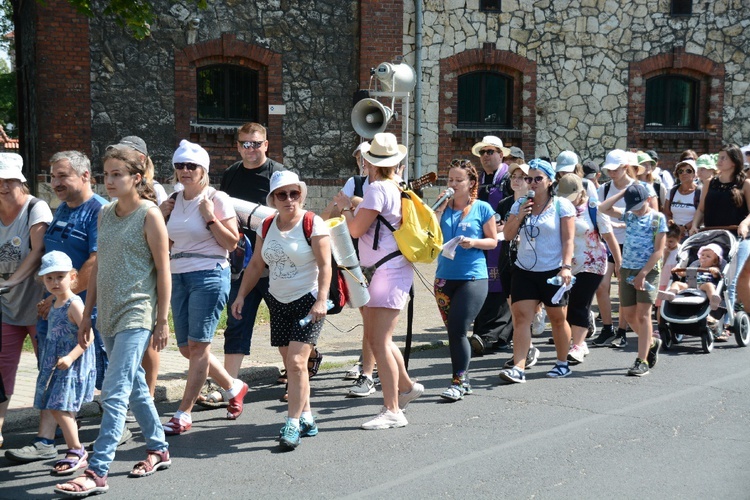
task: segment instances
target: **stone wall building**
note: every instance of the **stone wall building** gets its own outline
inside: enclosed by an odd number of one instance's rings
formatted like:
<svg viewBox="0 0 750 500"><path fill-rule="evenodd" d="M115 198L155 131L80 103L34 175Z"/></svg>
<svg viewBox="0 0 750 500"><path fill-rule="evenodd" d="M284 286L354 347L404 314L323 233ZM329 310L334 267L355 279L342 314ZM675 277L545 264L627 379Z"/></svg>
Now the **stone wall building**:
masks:
<svg viewBox="0 0 750 500"><path fill-rule="evenodd" d="M310 184L310 205L317 209L354 170L350 155L359 140L349 120L355 91L370 86L370 68L403 55L407 64L416 65L420 53L422 99L409 111L412 125L418 112L422 128L409 138L410 146L421 140L421 170L436 170L443 176L451 158L469 156L470 146L484 135L496 135L532 156L555 156L566 148L599 162L611 148L656 149L668 164L685 148L714 153L725 142L750 143L750 8L745 0L692 1L688 0L534 0L420 0L268 0L249 2L217 0L201 11L191 2L153 1L157 19L147 40L135 41L104 15L88 19L76 14L65 0L50 0L44 5L25 2L26 37L19 47L19 70L31 97L30 116L21 123L27 161L45 181L46 161L57 150L79 148L92 155L96 170L104 147L124 135L137 134L146 139L161 178L171 176L170 155L182 137L201 143L211 152L213 180L238 157L232 137L236 124L253 119L265 124L269 131L269 156L298 171ZM420 49L415 22L418 4L423 15ZM395 120L388 129L400 137L403 120ZM286 114L272 114L268 107L286 106Z"/></svg>

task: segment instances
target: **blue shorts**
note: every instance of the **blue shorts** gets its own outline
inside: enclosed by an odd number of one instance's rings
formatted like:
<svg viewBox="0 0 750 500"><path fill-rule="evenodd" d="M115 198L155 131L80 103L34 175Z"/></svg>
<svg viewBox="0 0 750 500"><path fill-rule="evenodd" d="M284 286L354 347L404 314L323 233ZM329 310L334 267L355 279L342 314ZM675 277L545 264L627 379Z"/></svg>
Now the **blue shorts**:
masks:
<svg viewBox="0 0 750 500"><path fill-rule="evenodd" d="M176 339L179 347L187 346L188 341L207 343L212 341L221 314L227 303L230 285L230 267L222 268L218 264L215 269L203 271L195 271L186 273L172 274L172 288L171 305Z"/></svg>

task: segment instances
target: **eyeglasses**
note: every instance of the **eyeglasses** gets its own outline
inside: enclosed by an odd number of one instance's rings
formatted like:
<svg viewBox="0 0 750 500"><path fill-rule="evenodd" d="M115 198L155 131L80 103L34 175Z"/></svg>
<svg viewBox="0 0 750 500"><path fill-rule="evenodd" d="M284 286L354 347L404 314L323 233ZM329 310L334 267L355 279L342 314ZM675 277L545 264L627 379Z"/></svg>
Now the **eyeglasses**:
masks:
<svg viewBox="0 0 750 500"><path fill-rule="evenodd" d="M180 170L187 169L191 171L195 171L200 165L198 165L194 163L189 163L182 162L178 163L174 163L174 167L176 170Z"/></svg>
<svg viewBox="0 0 750 500"><path fill-rule="evenodd" d="M238 141L238 145L239 144L245 149L257 149L261 147L264 143L266 141Z"/></svg>
<svg viewBox="0 0 750 500"><path fill-rule="evenodd" d="M455 167L464 168L469 166L473 164L468 160L460 159L453 159L450 164L451 167Z"/></svg>
<svg viewBox="0 0 750 500"><path fill-rule="evenodd" d="M524 177L525 182L528 184L536 183L540 183L546 178L543 176L538 176L534 177Z"/></svg>
<svg viewBox="0 0 750 500"><path fill-rule="evenodd" d="M298 190L288 192L284 191L276 191L273 193L276 200L284 202L288 197L292 201L297 201L302 193Z"/></svg>
<svg viewBox="0 0 750 500"><path fill-rule="evenodd" d="M494 150L490 149L486 149L484 150L480 150L479 152L480 156L485 155L491 156L495 154L497 152Z"/></svg>
<svg viewBox="0 0 750 500"><path fill-rule="evenodd" d="M680 169L682 170L677 170L676 173L677 175L686 174L694 174L694 170L692 169Z"/></svg>

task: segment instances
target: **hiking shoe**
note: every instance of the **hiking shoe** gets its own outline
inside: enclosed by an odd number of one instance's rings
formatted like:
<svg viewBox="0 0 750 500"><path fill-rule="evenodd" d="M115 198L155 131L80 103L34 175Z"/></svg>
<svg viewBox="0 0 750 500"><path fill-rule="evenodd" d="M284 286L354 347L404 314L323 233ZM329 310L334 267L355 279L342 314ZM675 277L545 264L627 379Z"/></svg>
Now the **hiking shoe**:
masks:
<svg viewBox="0 0 750 500"><path fill-rule="evenodd" d="M538 337L543 334L546 328L546 313L544 307L537 313L535 313L532 323L531 330L532 336Z"/></svg>
<svg viewBox="0 0 750 500"><path fill-rule="evenodd" d="M403 427L409 423L401 410L396 413L392 412L385 407L383 407L380 413L376 417L369 421L362 424L360 428L367 430L376 430ZM414 392L414 388L410 392ZM414 386L419 385L415 383Z"/></svg>
<svg viewBox="0 0 750 500"><path fill-rule="evenodd" d="M369 377L367 375L361 374L357 380L352 386L349 391L346 397L365 397L374 393L375 392L374 381Z"/></svg>
<svg viewBox="0 0 750 500"><path fill-rule="evenodd" d="M288 420L285 425L282 429L281 435L279 441L281 446L288 449L292 450L296 448L300 443L300 427L294 425Z"/></svg>
<svg viewBox="0 0 750 500"><path fill-rule="evenodd" d="M317 435L319 431L316 423L314 417L313 420L310 422L304 420L300 420L300 424L299 433L300 437L312 437Z"/></svg>
<svg viewBox="0 0 750 500"><path fill-rule="evenodd" d="M499 376L502 380L513 383L525 383L525 372L514 367L510 368L501 370L499 373Z"/></svg>
<svg viewBox="0 0 750 500"><path fill-rule="evenodd" d="M640 377L649 374L649 367L647 362L637 358L633 366L629 369L627 373L629 376L633 376Z"/></svg>
<svg viewBox="0 0 750 500"><path fill-rule="evenodd" d="M473 335L468 338L471 348L473 355L480 356L484 355L485 351L485 344L482 338L478 335Z"/></svg>
<svg viewBox="0 0 750 500"><path fill-rule="evenodd" d="M604 347L609 345L616 337L612 325L603 325L600 331L598 336L592 341L592 345L596 347Z"/></svg>
<svg viewBox="0 0 750 500"><path fill-rule="evenodd" d="M579 345L573 344L570 348L567 357L568 361L573 364L578 364L583 362L585 357L584 351Z"/></svg>
<svg viewBox="0 0 750 500"><path fill-rule="evenodd" d="M58 454L54 444L46 444L41 441L36 441L30 445L17 449L10 449L5 452L5 457L10 460L19 463L29 463L42 460L47 460L56 458Z"/></svg>
<svg viewBox="0 0 750 500"><path fill-rule="evenodd" d="M355 364L351 369L347 371L344 377L345 380L357 380L361 374L361 368L359 364Z"/></svg>
<svg viewBox="0 0 750 500"><path fill-rule="evenodd" d="M419 397L424 393L424 386L418 382L414 382L412 388L409 392L405 393L398 393L398 400L399 408L402 410L406 409L406 408L410 402ZM404 425L406 425L406 421L404 418Z"/></svg>
<svg viewBox="0 0 750 500"><path fill-rule="evenodd" d="M658 360L658 353L662 344L662 340L658 338L654 338L652 341L652 344L648 351L647 360L649 367L652 368L657 364Z"/></svg>
<svg viewBox="0 0 750 500"><path fill-rule="evenodd" d="M627 340L626 335L621 335L623 336L616 336L616 338L610 343L609 347L612 348L623 348L627 346Z"/></svg>
<svg viewBox="0 0 750 500"><path fill-rule="evenodd" d="M590 338L596 334L597 327L596 324L596 317L592 310L591 312L590 310L588 328L586 338Z"/></svg>
<svg viewBox="0 0 750 500"><path fill-rule="evenodd" d="M552 370L551 370L545 375L549 378L563 378L569 376L572 372L569 366L565 364L556 363Z"/></svg>
<svg viewBox="0 0 750 500"><path fill-rule="evenodd" d="M529 368L533 366L537 363L540 353L539 349L538 349L532 345L529 350L527 354L526 361L526 368Z"/></svg>

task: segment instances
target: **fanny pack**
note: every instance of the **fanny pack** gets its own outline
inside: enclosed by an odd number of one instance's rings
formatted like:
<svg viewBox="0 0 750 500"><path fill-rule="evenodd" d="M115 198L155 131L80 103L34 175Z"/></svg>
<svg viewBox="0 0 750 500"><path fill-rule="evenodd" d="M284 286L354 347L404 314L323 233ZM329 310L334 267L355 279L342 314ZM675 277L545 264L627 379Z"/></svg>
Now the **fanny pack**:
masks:
<svg viewBox="0 0 750 500"><path fill-rule="evenodd" d="M367 282L367 287L369 284L378 267L379 267L388 261L400 255L402 251L398 250L387 255L371 266L364 266L360 268Z"/></svg>

